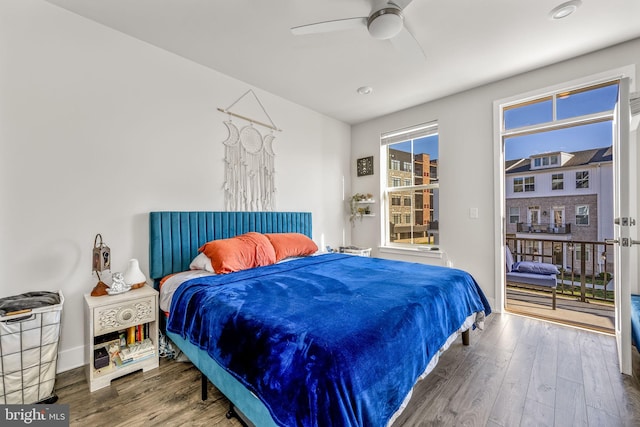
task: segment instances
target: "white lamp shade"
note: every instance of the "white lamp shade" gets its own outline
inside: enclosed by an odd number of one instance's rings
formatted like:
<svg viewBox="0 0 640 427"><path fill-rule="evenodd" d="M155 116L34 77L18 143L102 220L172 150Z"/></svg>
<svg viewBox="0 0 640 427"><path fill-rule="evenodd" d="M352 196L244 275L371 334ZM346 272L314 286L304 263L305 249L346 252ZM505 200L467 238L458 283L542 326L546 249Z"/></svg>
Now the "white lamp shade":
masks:
<svg viewBox="0 0 640 427"><path fill-rule="evenodd" d="M123 274L125 283L132 287L137 285L142 286L146 283L146 277L140 269L139 264L137 259L132 259L128 261L127 268Z"/></svg>

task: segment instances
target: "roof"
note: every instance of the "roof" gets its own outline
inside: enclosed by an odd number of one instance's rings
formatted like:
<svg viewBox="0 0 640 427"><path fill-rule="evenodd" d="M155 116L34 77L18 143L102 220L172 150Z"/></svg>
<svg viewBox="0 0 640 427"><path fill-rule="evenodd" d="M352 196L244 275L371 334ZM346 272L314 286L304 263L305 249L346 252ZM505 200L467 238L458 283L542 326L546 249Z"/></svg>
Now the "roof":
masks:
<svg viewBox="0 0 640 427"><path fill-rule="evenodd" d="M575 167L584 166L591 164L612 162L612 147L598 148L580 151L570 152L574 156L561 166L553 167L538 168L532 169L530 158L526 158L510 160L505 162L505 174L519 174L529 172L536 172L553 170L557 170ZM539 154L537 154L531 157L539 157Z"/></svg>

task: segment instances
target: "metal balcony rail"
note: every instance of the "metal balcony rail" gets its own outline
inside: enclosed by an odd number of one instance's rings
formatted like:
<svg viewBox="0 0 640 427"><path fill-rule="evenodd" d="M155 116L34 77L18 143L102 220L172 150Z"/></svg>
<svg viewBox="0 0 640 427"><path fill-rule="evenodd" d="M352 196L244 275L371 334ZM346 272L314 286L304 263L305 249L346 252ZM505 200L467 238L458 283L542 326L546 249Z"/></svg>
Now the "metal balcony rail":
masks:
<svg viewBox="0 0 640 427"><path fill-rule="evenodd" d="M535 261L555 264L559 268L557 294L576 297L580 302L592 301L614 302L613 269L613 245L605 242L577 241L542 240L531 238L519 238L507 236L506 241L514 257L514 261Z"/></svg>
<svg viewBox="0 0 640 427"><path fill-rule="evenodd" d="M543 224L521 223L517 223L517 233L535 233L558 234L571 234L571 224L567 223L563 225Z"/></svg>

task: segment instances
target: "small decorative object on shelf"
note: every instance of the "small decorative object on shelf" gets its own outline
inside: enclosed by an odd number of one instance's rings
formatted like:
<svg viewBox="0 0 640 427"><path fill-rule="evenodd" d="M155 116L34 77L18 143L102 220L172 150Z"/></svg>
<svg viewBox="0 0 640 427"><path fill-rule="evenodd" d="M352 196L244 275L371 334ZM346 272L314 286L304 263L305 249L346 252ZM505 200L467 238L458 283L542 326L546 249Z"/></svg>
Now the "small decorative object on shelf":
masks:
<svg viewBox="0 0 640 427"><path fill-rule="evenodd" d="M111 263L110 248L106 245L103 242L101 234L96 234L94 241L94 246L92 254L92 271L95 272L98 278L98 282L91 292L91 296L98 296L107 295L108 286L102 280L100 276L100 272L111 269Z"/></svg>
<svg viewBox="0 0 640 427"><path fill-rule="evenodd" d="M111 285L107 290L108 295L115 295L127 292L132 288L125 283L124 277L122 273L117 272L112 275L113 281Z"/></svg>

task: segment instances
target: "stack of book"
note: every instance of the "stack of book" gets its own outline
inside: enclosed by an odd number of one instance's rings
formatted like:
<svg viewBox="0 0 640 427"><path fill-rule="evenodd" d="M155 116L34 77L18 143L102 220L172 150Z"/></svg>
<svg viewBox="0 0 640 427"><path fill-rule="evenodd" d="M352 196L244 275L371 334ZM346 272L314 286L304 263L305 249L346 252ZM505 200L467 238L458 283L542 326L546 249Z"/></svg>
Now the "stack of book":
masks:
<svg viewBox="0 0 640 427"><path fill-rule="evenodd" d="M142 341L128 346L120 350L119 356L122 364L125 364L130 362L137 361L152 355L155 353L155 348L151 339L147 338Z"/></svg>

